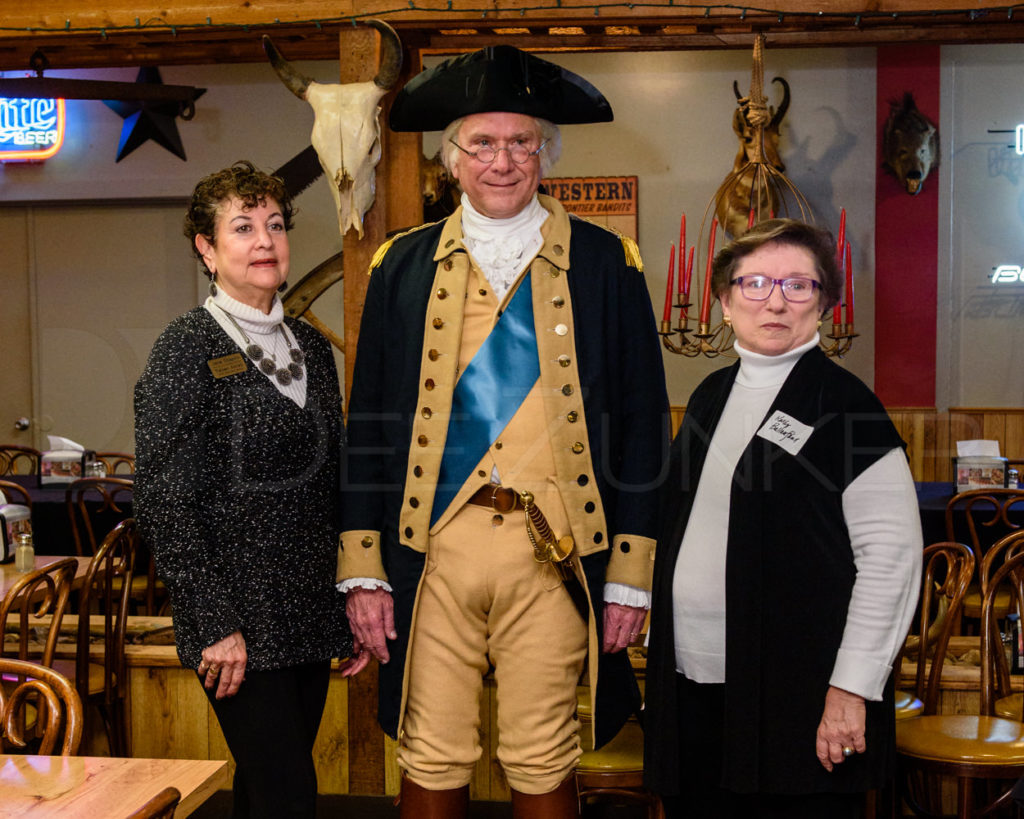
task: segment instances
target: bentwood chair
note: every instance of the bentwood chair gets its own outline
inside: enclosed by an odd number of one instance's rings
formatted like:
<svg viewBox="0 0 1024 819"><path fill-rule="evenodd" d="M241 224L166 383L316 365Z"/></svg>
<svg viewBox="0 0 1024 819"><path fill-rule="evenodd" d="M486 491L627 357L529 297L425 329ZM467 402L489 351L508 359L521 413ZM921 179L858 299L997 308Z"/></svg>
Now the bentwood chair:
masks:
<svg viewBox="0 0 1024 819"><path fill-rule="evenodd" d="M135 520L130 518L121 522L108 534L92 559L80 591L76 656L74 661L56 660L53 667L74 681L79 696L84 705L95 704L102 718L111 754L115 756L129 756L126 717L127 672L124 648L132 579L137 548L140 538ZM102 658L94 660L91 655L94 639L102 644Z"/></svg>
<svg viewBox="0 0 1024 819"><path fill-rule="evenodd" d="M126 819L173 819L177 807L181 798L181 792L176 788L172 786L166 788L147 802L137 810L127 816Z"/></svg>
<svg viewBox="0 0 1024 819"><path fill-rule="evenodd" d="M135 471L135 456L130 453L111 451L95 452L95 459L103 463L105 467L108 476L116 476L120 474L133 475Z"/></svg>
<svg viewBox="0 0 1024 819"><path fill-rule="evenodd" d="M981 616L981 562L991 546L1002 537L1020 529L1024 516L1024 489L984 488L964 491L957 494L947 502L945 514L946 540L968 543L971 547L977 559L976 570L980 575L975 577L964 600L962 617L976 622ZM995 602L997 617L1004 617L1008 610L1009 595L1005 590L998 595Z"/></svg>
<svg viewBox="0 0 1024 819"><path fill-rule="evenodd" d="M28 507L31 511L32 505L32 499L30 493L24 487L17 483L10 481L0 480L0 492L6 500L0 502L22 505Z"/></svg>
<svg viewBox="0 0 1024 819"><path fill-rule="evenodd" d="M578 686L577 712L581 725L583 751L575 772L581 806L594 802L607 802L639 805L646 809L647 819L664 819L665 815L660 798L645 788L643 782L643 761L644 739L642 728L636 720L631 718L611 741L598 750L593 749L588 737L593 716L589 686Z"/></svg>
<svg viewBox="0 0 1024 819"><path fill-rule="evenodd" d="M1014 601L1024 600L1024 551L1006 559L991 577L982 600L981 639L981 682L979 715L940 715L927 710L929 704L938 698L930 693L925 701L926 713L917 718L896 722L896 742L899 764L903 772L915 778L904 781L904 798L917 815L933 816L936 806L923 804L926 785L941 776L954 777L957 787L957 818L972 819L1009 805L1011 801L1010 787L1024 772L1024 723L994 716L998 655L1004 651L997 624L995 600L997 591L1005 579L1012 584ZM928 685L937 687L941 671L941 663L934 663ZM987 804L980 808L976 806L976 790L993 791L983 796ZM991 787L976 788L978 781Z"/></svg>
<svg viewBox="0 0 1024 819"><path fill-rule="evenodd" d="M896 720L908 719L925 713L934 714L938 711L939 676L951 638L956 629L963 600L974 572L975 558L973 551L965 544L953 542L940 542L924 548L922 583L918 606L917 625L906 639L895 666L898 675L904 657L916 659L913 689L896 691Z"/></svg>
<svg viewBox="0 0 1024 819"><path fill-rule="evenodd" d="M0 602L0 627L17 630L17 659L35 661L52 668L61 623L67 607L78 565L74 558L66 558L26 573L13 584ZM11 655L4 640L0 645L0 657ZM33 648L41 639L43 644L38 652Z"/></svg>
<svg viewBox="0 0 1024 819"><path fill-rule="evenodd" d="M116 524L130 515L129 505L133 498L134 481L125 478L108 477L104 478L80 478L70 483L65 490L65 504L71 527L76 555L88 557L95 554L106 535Z"/></svg>
<svg viewBox="0 0 1024 819"><path fill-rule="evenodd" d="M34 753L50 755L59 744L59 755L76 755L81 740L83 728L82 706L75 688L67 678L50 668L26 661L0 657L0 673L5 681L12 680L12 686L9 692L0 687L0 749L4 753L24 753L28 748ZM24 727L29 722L24 711L33 709L33 731L38 739L38 744L25 734Z"/></svg>
<svg viewBox="0 0 1024 819"><path fill-rule="evenodd" d="M0 447L0 475L29 475L38 474L41 455L40 451L31 447L3 443Z"/></svg>

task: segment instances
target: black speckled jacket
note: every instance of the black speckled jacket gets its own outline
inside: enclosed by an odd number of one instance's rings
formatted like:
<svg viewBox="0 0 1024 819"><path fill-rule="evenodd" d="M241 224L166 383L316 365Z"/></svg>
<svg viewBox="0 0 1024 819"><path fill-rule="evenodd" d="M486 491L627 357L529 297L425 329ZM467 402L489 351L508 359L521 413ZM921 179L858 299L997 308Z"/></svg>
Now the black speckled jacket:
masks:
<svg viewBox="0 0 1024 819"><path fill-rule="evenodd" d="M306 355L307 399L304 409L282 394L250 363L244 372L215 379L206 362L241 351L204 308L199 307L174 320L158 338L135 390L136 453L137 461L134 507L145 540L155 555L158 572L171 593L177 649L184 666L197 667L203 648L240 629L246 642L249 669L267 670L350 654L351 642L341 598L335 587L338 536L339 460L343 439L340 390L330 345L311 326L289 319L285 320Z"/></svg>

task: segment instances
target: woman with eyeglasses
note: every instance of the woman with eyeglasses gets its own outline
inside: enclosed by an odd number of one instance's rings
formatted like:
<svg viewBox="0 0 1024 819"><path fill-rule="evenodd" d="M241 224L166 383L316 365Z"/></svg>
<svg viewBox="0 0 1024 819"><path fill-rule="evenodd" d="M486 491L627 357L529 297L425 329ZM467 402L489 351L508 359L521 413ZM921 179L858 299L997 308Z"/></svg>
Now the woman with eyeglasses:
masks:
<svg viewBox="0 0 1024 819"><path fill-rule="evenodd" d="M664 797L669 817L860 817L866 791L881 786L892 774L894 751L893 663L916 605L922 543L915 492L902 441L875 394L855 376L826 358L818 347L820 318L840 300L842 280L830 234L793 219L763 221L719 252L713 263L712 287L735 334L738 362L709 376L692 394L673 452L665 488L655 570L645 703L646 784Z"/></svg>

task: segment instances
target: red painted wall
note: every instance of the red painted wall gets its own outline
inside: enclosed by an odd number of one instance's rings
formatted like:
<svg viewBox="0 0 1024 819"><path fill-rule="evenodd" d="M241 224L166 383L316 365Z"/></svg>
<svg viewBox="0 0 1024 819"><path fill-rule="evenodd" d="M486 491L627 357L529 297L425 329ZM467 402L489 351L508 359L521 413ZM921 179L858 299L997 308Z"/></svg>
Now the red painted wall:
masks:
<svg viewBox="0 0 1024 819"><path fill-rule="evenodd" d="M940 88L939 45L882 47L877 49L877 155L875 253L875 391L885 406L935 406L936 332L936 297L938 254L938 175L933 171L917 196L908 195L892 175L882 170L882 134L892 101L900 101L906 91L912 91L919 110L934 123L939 123Z"/></svg>

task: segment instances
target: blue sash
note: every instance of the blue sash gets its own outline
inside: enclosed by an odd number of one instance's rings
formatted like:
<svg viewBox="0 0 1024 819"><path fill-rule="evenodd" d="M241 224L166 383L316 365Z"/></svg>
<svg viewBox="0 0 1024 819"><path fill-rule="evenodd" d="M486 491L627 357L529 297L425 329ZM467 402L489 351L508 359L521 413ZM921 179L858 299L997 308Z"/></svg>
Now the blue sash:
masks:
<svg viewBox="0 0 1024 819"><path fill-rule="evenodd" d="M472 471L514 415L540 375L537 344L533 320L531 278L527 273L502 315L459 379L454 390L451 414L431 515L431 527L440 518Z"/></svg>

